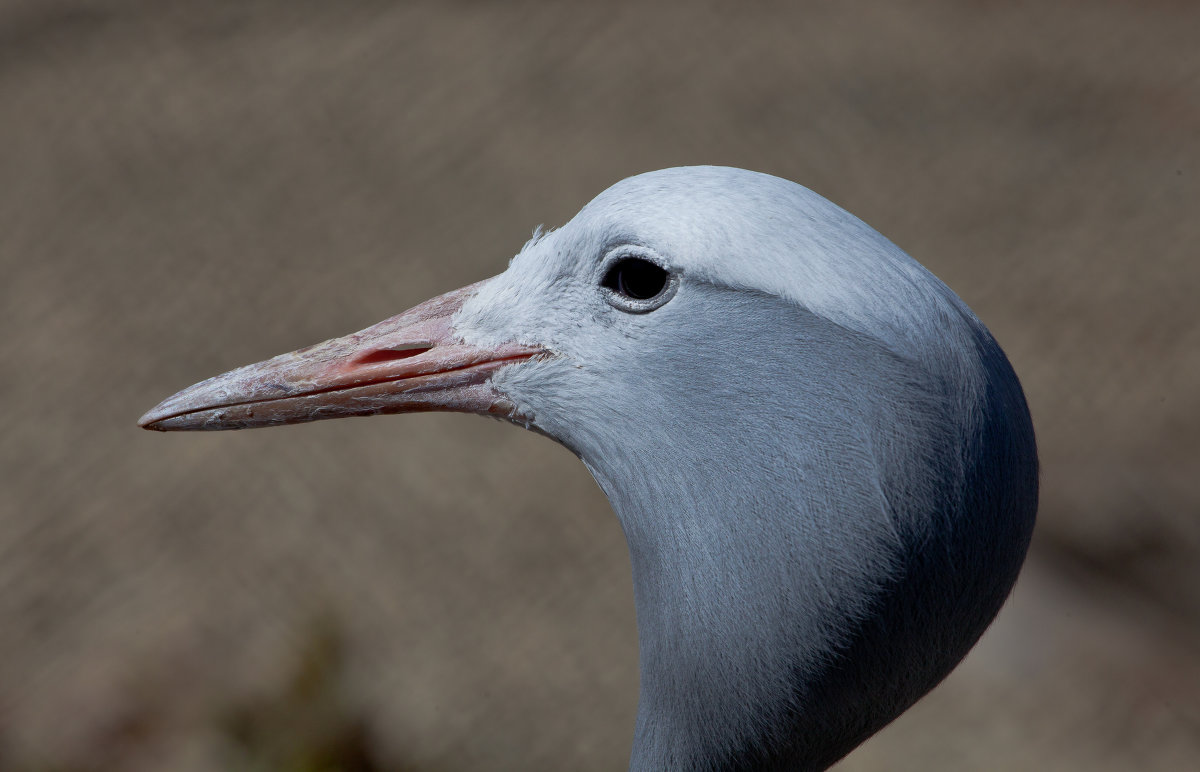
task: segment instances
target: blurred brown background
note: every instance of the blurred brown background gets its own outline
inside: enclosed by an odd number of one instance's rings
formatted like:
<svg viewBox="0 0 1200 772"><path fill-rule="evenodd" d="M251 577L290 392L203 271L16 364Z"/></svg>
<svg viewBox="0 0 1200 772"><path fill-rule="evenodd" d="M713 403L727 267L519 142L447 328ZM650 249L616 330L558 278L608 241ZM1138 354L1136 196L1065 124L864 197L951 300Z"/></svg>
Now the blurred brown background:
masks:
<svg viewBox="0 0 1200 772"><path fill-rule="evenodd" d="M979 647L945 684L840 765L840 770L1183 770L1200 759L1200 323L1200 5L1188 2L759 4L0 1L0 687L0 770L614 770L626 765L636 699L636 643L627 555L617 520L579 462L549 441L498 423L454 415L333 422L261 432L166 436L138 431L134 420L167 394L220 371L363 327L435 294L499 272L536 224L559 225L605 186L636 172L695 162L743 166L800 181L863 217L945 279L993 329L1023 379L1040 436L1044 495L1034 550L1014 597Z"/></svg>

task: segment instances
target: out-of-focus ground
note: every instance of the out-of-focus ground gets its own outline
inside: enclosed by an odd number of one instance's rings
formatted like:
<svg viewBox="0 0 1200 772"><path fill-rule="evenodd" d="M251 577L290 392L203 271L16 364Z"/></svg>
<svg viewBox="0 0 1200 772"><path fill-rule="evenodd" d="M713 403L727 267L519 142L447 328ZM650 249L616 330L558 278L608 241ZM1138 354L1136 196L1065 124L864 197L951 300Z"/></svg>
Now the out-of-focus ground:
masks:
<svg viewBox="0 0 1200 772"><path fill-rule="evenodd" d="M11 770L614 770L626 764L636 699L636 643L627 555L618 524L578 460L543 438L468 416L416 416L333 422L260 432L165 436L137 430L135 418L169 393L220 371L363 327L435 294L499 272L536 224L559 225L602 188L632 173L693 162L744 166L801 181L866 219L945 279L993 329L1023 379L1035 418L1044 466L1041 517L1030 561L1013 598L976 651L940 688L842 763L840 770L1183 770L1200 757L1200 4L1182 2L751 4L28 1L0 3L0 769Z"/></svg>

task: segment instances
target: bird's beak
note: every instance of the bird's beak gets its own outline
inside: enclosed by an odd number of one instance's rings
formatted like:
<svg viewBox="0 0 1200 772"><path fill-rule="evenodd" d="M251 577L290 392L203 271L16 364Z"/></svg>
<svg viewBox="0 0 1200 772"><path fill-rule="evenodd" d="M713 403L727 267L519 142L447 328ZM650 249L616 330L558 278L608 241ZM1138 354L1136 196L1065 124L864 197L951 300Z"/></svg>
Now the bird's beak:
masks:
<svg viewBox="0 0 1200 772"><path fill-rule="evenodd" d="M359 332L228 372L194 385L163 401L138 420L143 428L163 431L243 429L351 416L430 411L466 412L516 418L513 405L491 386L490 378L498 369L547 353L544 349L511 343L488 347L473 346L456 339L450 320L480 285L476 284L435 298Z"/></svg>

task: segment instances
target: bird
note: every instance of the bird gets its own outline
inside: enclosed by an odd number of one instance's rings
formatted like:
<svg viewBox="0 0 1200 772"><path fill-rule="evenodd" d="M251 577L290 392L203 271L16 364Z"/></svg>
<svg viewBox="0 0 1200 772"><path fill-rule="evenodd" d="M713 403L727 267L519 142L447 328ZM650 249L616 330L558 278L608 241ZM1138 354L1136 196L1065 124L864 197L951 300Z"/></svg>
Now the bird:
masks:
<svg viewBox="0 0 1200 772"><path fill-rule="evenodd" d="M1032 420L1019 379L992 334L952 289L880 233L817 193L781 177L729 167L691 166L642 173L609 186L559 229L537 229L500 275L432 299L354 334L230 371L172 395L141 418L140 426L161 431L242 429L344 417L428 411L466 412L500 418L554 439L580 458L608 499L625 534L631 562L638 636L640 684L630 770L819 770L828 768L926 694L958 664L994 619L1013 587L1030 543L1038 501L1038 460Z"/></svg>

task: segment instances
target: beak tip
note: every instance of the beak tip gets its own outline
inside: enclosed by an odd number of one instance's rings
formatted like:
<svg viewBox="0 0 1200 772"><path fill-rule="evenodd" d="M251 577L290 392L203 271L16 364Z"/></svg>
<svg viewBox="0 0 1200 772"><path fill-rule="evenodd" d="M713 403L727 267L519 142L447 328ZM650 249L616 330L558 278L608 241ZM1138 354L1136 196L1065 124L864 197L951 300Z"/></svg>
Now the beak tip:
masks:
<svg viewBox="0 0 1200 772"><path fill-rule="evenodd" d="M162 431L164 429L157 423L162 417L158 406L146 413L138 419L137 423L139 427L148 430Z"/></svg>
<svg viewBox="0 0 1200 772"><path fill-rule="evenodd" d="M148 430L166 432L173 428L170 419L187 410L181 410L187 405L181 405L180 397L183 391L157 404L138 419L137 423L139 427Z"/></svg>

